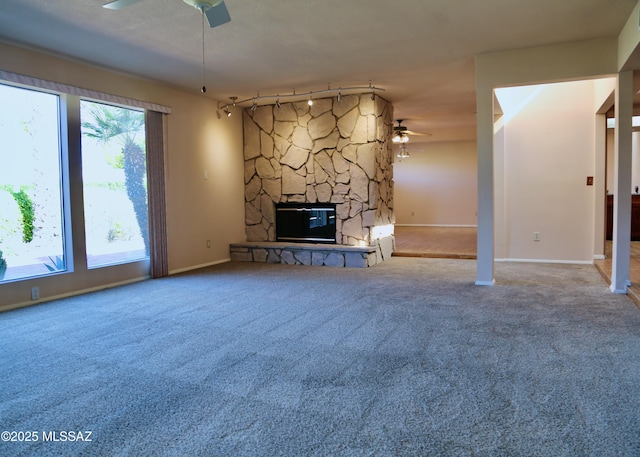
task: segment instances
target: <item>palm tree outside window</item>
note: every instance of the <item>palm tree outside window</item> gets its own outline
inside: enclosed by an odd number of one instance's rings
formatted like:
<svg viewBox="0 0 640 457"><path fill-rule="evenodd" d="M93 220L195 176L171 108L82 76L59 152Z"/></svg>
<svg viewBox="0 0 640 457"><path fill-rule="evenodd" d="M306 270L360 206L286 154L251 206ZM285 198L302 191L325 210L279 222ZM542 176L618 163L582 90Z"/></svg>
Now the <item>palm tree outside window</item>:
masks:
<svg viewBox="0 0 640 457"><path fill-rule="evenodd" d="M149 256L148 206L145 146L145 115L142 111L83 100L81 104L83 186L84 194L87 264L88 268L143 259Z"/></svg>

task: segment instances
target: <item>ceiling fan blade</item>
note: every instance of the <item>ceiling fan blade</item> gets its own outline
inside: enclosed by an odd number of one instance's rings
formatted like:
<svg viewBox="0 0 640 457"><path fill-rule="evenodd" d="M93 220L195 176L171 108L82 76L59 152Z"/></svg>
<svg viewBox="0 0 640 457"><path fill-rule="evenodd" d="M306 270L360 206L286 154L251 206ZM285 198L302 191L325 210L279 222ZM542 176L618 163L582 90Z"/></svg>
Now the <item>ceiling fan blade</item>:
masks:
<svg viewBox="0 0 640 457"><path fill-rule="evenodd" d="M213 28L231 21L231 19L225 4L223 1L203 11L207 18L210 27Z"/></svg>
<svg viewBox="0 0 640 457"><path fill-rule="evenodd" d="M103 9L104 8L115 10L119 10L130 5L138 2L140 0L116 0L110 2L103 5Z"/></svg>
<svg viewBox="0 0 640 457"><path fill-rule="evenodd" d="M422 136L431 136L431 134L429 133L413 132L415 131L406 130L405 133L409 135Z"/></svg>

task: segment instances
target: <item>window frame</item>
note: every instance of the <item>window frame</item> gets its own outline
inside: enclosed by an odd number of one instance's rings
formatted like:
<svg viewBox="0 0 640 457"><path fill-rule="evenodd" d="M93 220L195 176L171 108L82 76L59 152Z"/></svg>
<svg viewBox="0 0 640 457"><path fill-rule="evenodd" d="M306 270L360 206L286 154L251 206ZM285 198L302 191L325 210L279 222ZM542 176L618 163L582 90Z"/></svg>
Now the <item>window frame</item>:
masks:
<svg viewBox="0 0 640 457"><path fill-rule="evenodd" d="M58 139L60 178L61 220L61 233L63 237L63 249L66 269L62 270L0 281L0 288L8 284L17 283L43 282L52 277L80 275L84 277L97 275L103 277L105 270L120 270L138 272L143 271L145 277L150 277L151 265L150 253L144 258L88 267L87 260L82 169L82 136L80 110L80 102L84 100L143 112L145 119L145 136L148 112L150 108L164 114L170 113L171 109L165 106L107 94L43 80L0 70L0 84L7 86L58 96ZM150 204L148 158L146 158L146 182L148 207ZM145 158L149 152L146 147Z"/></svg>

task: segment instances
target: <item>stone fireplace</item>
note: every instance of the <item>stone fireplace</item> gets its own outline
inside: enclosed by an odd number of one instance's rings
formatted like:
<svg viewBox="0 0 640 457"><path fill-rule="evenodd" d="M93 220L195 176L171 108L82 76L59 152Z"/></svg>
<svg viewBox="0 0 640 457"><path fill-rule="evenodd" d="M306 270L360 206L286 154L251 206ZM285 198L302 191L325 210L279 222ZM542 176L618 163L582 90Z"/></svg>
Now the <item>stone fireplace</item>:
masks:
<svg viewBox="0 0 640 457"><path fill-rule="evenodd" d="M305 101L264 106L243 110L245 177L245 218L247 243L276 242L276 205L299 203L309 204L328 203L335 205L335 245L374 248L375 258L367 263L376 263L389 257L393 250L393 160L391 142L393 127L393 106L377 95L360 94L314 100L312 107Z"/></svg>

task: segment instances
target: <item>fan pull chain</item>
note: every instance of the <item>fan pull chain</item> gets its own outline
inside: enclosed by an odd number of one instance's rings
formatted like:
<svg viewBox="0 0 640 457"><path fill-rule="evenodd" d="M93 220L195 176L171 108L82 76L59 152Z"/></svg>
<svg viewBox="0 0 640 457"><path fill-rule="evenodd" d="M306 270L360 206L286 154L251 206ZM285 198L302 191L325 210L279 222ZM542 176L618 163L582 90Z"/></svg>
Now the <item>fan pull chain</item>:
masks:
<svg viewBox="0 0 640 457"><path fill-rule="evenodd" d="M204 8L200 9L200 10L202 18L202 79L203 85L200 92L204 93L206 92L205 79L205 39L204 34L205 30L204 25Z"/></svg>

